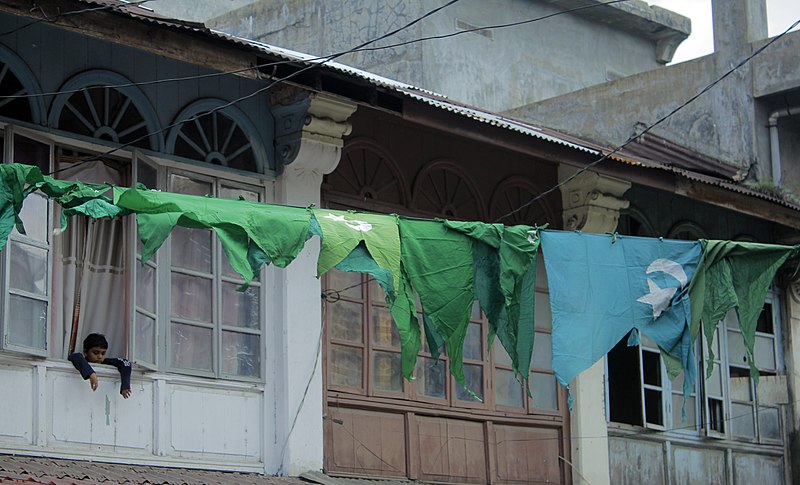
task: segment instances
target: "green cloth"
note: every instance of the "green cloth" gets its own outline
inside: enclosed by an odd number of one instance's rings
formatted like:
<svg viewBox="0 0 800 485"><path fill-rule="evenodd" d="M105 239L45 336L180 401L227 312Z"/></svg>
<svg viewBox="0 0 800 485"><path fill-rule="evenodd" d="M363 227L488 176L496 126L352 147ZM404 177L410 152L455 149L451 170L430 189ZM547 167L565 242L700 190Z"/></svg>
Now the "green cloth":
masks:
<svg viewBox="0 0 800 485"><path fill-rule="evenodd" d="M385 290L387 304L397 327L401 342L401 361L403 375L407 379L413 379L420 342L420 330L413 295L401 268L400 238L396 216L360 213L352 211L338 211L319 209L313 209L313 215L322 232L322 243L318 260L318 277L334 267L348 271L359 271L366 272L374 277Z"/></svg>
<svg viewBox="0 0 800 485"><path fill-rule="evenodd" d="M76 181L54 179L48 176L43 176L39 168L31 165L17 164L0 164L0 250L4 247L14 225L21 234L25 234L25 229L19 215L25 198L35 190L39 190L62 206L61 223L62 228L66 228L67 217L77 214L82 214L94 218L109 217L113 218L126 212L112 203L112 199L105 194L112 188L110 186L99 184L89 184Z"/></svg>
<svg viewBox="0 0 800 485"><path fill-rule="evenodd" d="M713 370L713 337L718 323L730 309L735 308L738 318L750 367L751 377L758 383L758 373L753 355L757 319L762 310L769 287L777 271L784 262L798 247L742 242L710 240L704 242L704 249L701 261L689 287L691 307L691 332L692 342L696 339L700 331L701 320L708 344L709 354L708 377Z"/></svg>
<svg viewBox="0 0 800 485"><path fill-rule="evenodd" d="M318 277L335 266L351 253L356 246L363 241L369 253L379 267L389 270L393 276L393 287L398 288L400 276L400 240L396 218L392 215L369 214L351 211L336 211L320 209L312 209L315 218L322 230L322 243L318 260Z"/></svg>
<svg viewBox="0 0 800 485"><path fill-rule="evenodd" d="M476 241L473 247L475 289L476 295L490 323L490 333L489 346L495 332L511 360L513 369L519 380L527 385L535 333L534 311L536 272L536 260L539 243L538 230L528 226L507 226L474 222L444 221L445 226L468 235Z"/></svg>
<svg viewBox="0 0 800 485"><path fill-rule="evenodd" d="M175 226L210 229L216 233L232 268L248 283L260 269L260 265L269 262L281 267L288 265L303 248L309 233L311 215L309 209L257 203L243 200L221 199L138 189L125 189L116 187L114 191L114 203L119 207L136 213L140 238L143 243L142 261L148 260L163 243Z"/></svg>
<svg viewBox="0 0 800 485"><path fill-rule="evenodd" d="M443 224L437 222L407 219L400 217L399 221L403 268L412 288L419 296L423 312L436 334L444 341L450 360L450 370L456 381L468 390L463 373L463 347L469 323L474 299L472 241L464 235L447 229ZM436 340L435 336L429 336L429 341Z"/></svg>

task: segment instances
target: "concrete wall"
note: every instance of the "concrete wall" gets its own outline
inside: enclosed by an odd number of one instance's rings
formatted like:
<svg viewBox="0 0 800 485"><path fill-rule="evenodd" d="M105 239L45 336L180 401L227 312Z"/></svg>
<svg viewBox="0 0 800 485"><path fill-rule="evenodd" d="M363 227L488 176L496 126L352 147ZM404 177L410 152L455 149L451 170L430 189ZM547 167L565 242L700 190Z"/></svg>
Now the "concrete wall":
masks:
<svg viewBox="0 0 800 485"><path fill-rule="evenodd" d="M689 29L688 20L663 9L652 9L643 2L632 2L632 6L625 7L624 20L609 16L598 8L590 13L562 15L525 25L466 33L453 37L342 56L338 61L444 94L454 99L495 111L501 111L610 80L659 67L656 34L649 32L661 26L664 32L679 32L674 28ZM300 0L288 2L259 0L215 17L218 5L209 6L205 21L209 27L244 37L318 55L326 55L346 50L405 25L442 4L431 0L412 2L397 0L382 2L367 0L342 1ZM417 24L375 45L382 46L484 26L508 23L545 16L575 5L552 6L550 1L512 0L467 0L448 7ZM154 2L151 7L160 13L191 18L191 13L206 9L186 2L170 2L169 9ZM644 18L649 18L646 28L638 26ZM606 7L619 16L618 7ZM232 7L243 2L225 2ZM180 5L187 6L182 15Z"/></svg>
<svg viewBox="0 0 800 485"><path fill-rule="evenodd" d="M800 32L793 32L775 42L688 105L681 106L766 44L768 40L726 39L723 31L717 45L726 49L705 57L588 88L508 111L509 115L612 146L621 145L633 135L677 109L669 118L652 129L652 133L735 167L755 180L768 182L772 179L771 158L767 120L772 111L791 107L800 110L800 61L796 53L800 50ZM797 190L800 167L799 131L796 122L785 116L779 122L782 180L785 188ZM728 18L717 21L722 27L737 28L739 24ZM756 5L739 0L736 4ZM744 34L736 32L727 37Z"/></svg>

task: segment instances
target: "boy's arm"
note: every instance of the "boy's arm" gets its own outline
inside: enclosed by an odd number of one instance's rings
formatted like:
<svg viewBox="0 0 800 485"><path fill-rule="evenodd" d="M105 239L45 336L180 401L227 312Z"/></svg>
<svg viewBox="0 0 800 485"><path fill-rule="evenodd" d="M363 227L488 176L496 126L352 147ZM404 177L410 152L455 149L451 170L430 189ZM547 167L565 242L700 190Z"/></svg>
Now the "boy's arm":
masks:
<svg viewBox="0 0 800 485"><path fill-rule="evenodd" d="M84 380L89 379L90 376L95 373L95 372L83 354L78 352L76 352L69 355L68 359L73 365L80 373Z"/></svg>
<svg viewBox="0 0 800 485"><path fill-rule="evenodd" d="M132 368L130 363L127 359L115 358L107 358L102 362L105 364L115 366L119 371L121 379L121 383L120 392L131 389L130 381Z"/></svg>

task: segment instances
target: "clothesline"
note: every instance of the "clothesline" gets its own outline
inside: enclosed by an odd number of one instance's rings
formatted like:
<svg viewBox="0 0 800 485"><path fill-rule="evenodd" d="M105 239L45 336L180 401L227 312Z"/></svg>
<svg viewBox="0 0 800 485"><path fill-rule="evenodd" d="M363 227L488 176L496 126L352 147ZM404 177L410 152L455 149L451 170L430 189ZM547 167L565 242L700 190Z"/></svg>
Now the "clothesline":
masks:
<svg viewBox="0 0 800 485"><path fill-rule="evenodd" d="M462 363L464 342L474 301L478 301L489 322L489 344L497 337L511 359L513 371L527 390L534 335L534 294L537 256L541 242L547 271L553 320L553 370L559 382L566 386L580 372L604 356L625 335L634 330L630 343L636 345L639 331L658 343L672 379L684 371L684 393L691 392L695 379L694 344L702 327L709 343L718 322L729 309L736 308L754 380L759 375L752 356L756 321L775 272L798 247L725 241L683 241L548 230L530 226L415 219L392 215L293 207L252 202L51 179L31 165L0 164L0 249L4 246L14 225L25 234L19 215L25 197L36 189L62 206L62 227L70 216L80 214L96 218L135 215L142 245L142 262L151 258L176 226L212 230L217 235L231 266L248 284L266 263L285 268L301 251L307 239L315 235L322 239L317 268L317 277L332 269L368 273L382 286L401 341L402 373L412 380L423 331L434 358L447 349L452 376L466 389ZM417 319L415 293L422 304L423 325Z"/></svg>

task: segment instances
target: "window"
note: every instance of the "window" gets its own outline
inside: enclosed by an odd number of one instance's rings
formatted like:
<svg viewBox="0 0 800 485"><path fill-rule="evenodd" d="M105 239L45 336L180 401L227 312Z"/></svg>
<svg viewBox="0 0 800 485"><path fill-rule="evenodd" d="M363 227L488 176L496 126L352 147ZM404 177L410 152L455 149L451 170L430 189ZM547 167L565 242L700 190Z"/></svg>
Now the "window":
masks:
<svg viewBox="0 0 800 485"><path fill-rule="evenodd" d="M2 265L8 270L3 272L3 348L44 356L47 352L50 340L48 324L51 310L50 291L52 253L50 243L51 205L47 198L33 193L24 202L20 216L25 226L26 234L21 234L14 228L3 251ZM10 145L10 149L7 153L7 159L27 164L36 165L45 172L50 172L51 145L31 138L20 136L15 137L10 129L3 132L11 142L4 140L3 146Z"/></svg>
<svg viewBox="0 0 800 485"><path fill-rule="evenodd" d="M749 365L735 311L731 310L719 324L715 332L713 342L713 369L711 375L705 380L707 362L710 355L704 336L698 344L698 382L695 390L685 400L685 419L682 418L683 394L683 375L671 382L667 378L666 370L657 347L643 335L639 346L627 347L627 336L608 354L609 421L663 430L697 434L702 433L711 437L770 443L782 443L781 415L779 407L759 403L758 391L750 377ZM777 333L781 327L775 307L776 295L770 295L758 320L754 356L763 382L780 372L780 357ZM631 399L631 395L642 395L640 400Z"/></svg>
<svg viewBox="0 0 800 485"><path fill-rule="evenodd" d="M243 379L260 379L262 375L262 317L263 285L257 277L244 291L238 291L245 282L230 266L214 233L210 230L175 227L159 254L144 264L137 264L133 317L133 352L137 361L154 368L165 368L180 372L204 376ZM264 201L263 189L218 178L175 169L159 168L141 156L137 158L137 180L150 186L159 186L159 179L166 180L166 188L171 192L202 196L208 195L224 198L242 198L255 202ZM141 244L137 242L136 259L141 260ZM159 321L167 322L162 330ZM167 343L159 347L160 341Z"/></svg>
<svg viewBox="0 0 800 485"><path fill-rule="evenodd" d="M530 370L530 380L533 399L529 398L513 373L509 356L496 338L491 354L487 354L488 324L476 301L464 344L463 365L467 385L479 399L457 384L450 375L448 356L444 353L437 359L433 358L421 325L422 342L416 366L414 382L405 381L402 376L399 336L385 301L385 294L378 284L366 275L331 270L325 276L325 284L332 296L325 306L328 337L327 356L328 386L331 390L360 395L391 397L438 404L458 408L476 408L521 413L556 413L563 408L559 401L560 393L551 366L551 318L545 278L542 274L536 280L541 287L536 290L536 328L533 357ZM418 312L418 319L422 322L422 314Z"/></svg>
<svg viewBox="0 0 800 485"><path fill-rule="evenodd" d="M26 235L14 230L0 256L2 294L0 320L2 350L62 359L74 350L80 350L81 339L90 332L104 332L115 355L129 356L141 367L210 377L256 381L263 377L262 332L264 286L258 277L243 291L237 291L245 283L231 267L212 231L177 228L152 260L139 264L142 246L136 235L135 218L95 219L74 215L64 231L59 227L60 207L35 191L26 198L20 216L25 224ZM38 165L44 174L56 169L57 178L130 185L133 179L150 187L190 194L264 201L264 187L244 183L251 178L237 174L225 179L226 174L210 169L180 170L135 153L132 159L105 157L50 142L29 131L6 125L0 138L5 160Z"/></svg>

